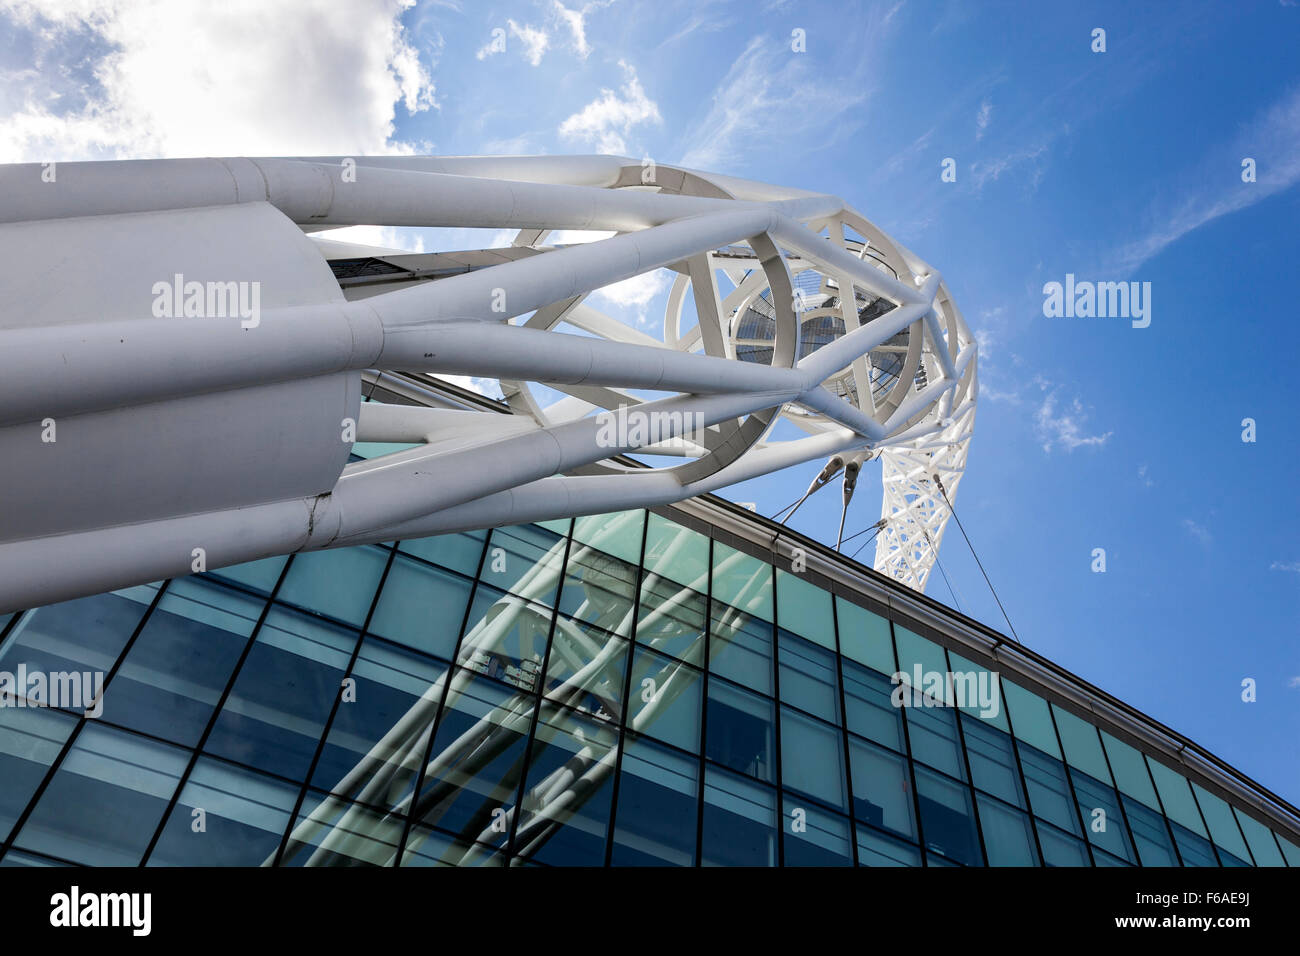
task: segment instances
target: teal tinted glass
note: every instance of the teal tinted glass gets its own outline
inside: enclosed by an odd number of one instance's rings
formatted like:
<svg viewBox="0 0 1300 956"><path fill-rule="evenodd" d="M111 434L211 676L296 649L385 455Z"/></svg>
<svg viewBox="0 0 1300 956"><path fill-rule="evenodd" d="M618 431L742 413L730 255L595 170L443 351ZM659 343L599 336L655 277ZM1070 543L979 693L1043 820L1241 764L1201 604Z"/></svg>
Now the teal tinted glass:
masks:
<svg viewBox="0 0 1300 956"><path fill-rule="evenodd" d="M713 550L712 597L717 600L769 621L773 621L773 601L772 566L742 553L716 541Z"/></svg>
<svg viewBox="0 0 1300 956"><path fill-rule="evenodd" d="M841 652L847 659L859 662L885 675L893 675L897 669L888 620L836 596L836 612L838 619Z"/></svg>
<svg viewBox="0 0 1300 956"><path fill-rule="evenodd" d="M949 670L946 655L941 646L904 628L896 626L894 630L900 671L912 688L928 691L949 705L955 700L947 677Z"/></svg>
<svg viewBox="0 0 1300 956"><path fill-rule="evenodd" d="M1286 865L1281 853L1269 829L1251 817L1239 810L1233 810L1244 835L1256 865L1277 867Z"/></svg>
<svg viewBox="0 0 1300 956"><path fill-rule="evenodd" d="M784 866L851 866L853 862L853 846L851 828L847 818L808 805L797 798L787 795L784 802L784 839L783 860Z"/></svg>
<svg viewBox="0 0 1300 956"><path fill-rule="evenodd" d="M788 573L778 568L776 572L778 625L833 651L835 650L835 633L830 593L794 574Z"/></svg>
<svg viewBox="0 0 1300 956"><path fill-rule="evenodd" d="M1061 754L1047 701L1012 682L1003 679L1002 686L1010 720L1017 738L1060 760Z"/></svg>
<svg viewBox="0 0 1300 956"><path fill-rule="evenodd" d="M1076 768L1107 784L1112 781L1097 729L1091 724L1053 704L1052 710L1064 749L1066 762Z"/></svg>
<svg viewBox="0 0 1300 956"><path fill-rule="evenodd" d="M1193 833L1202 837L1207 836L1204 825L1187 780L1182 776L1156 760L1148 759L1147 761L1166 815L1170 820L1183 826Z"/></svg>
<svg viewBox="0 0 1300 956"><path fill-rule="evenodd" d="M781 713L781 734L782 776L787 790L804 793L841 810L846 809L843 738L841 732L836 728L783 707Z"/></svg>
<svg viewBox="0 0 1300 956"><path fill-rule="evenodd" d="M1148 773L1145 760L1140 752L1102 730L1101 735L1112 772L1120 791L1134 798L1154 810L1160 809L1155 790Z"/></svg>
<svg viewBox="0 0 1300 956"><path fill-rule="evenodd" d="M640 565L645 518L645 512L639 509L607 514L574 518L573 535L574 542L588 545L632 565Z"/></svg>
<svg viewBox="0 0 1300 956"><path fill-rule="evenodd" d="M647 574L656 574L702 593L708 590L709 540L707 536L686 528L656 514L650 513L648 521L645 545L645 570Z"/></svg>
<svg viewBox="0 0 1300 956"><path fill-rule="evenodd" d="M957 698L956 704L966 713L1006 733L1010 734L1010 725L1007 719L999 675L949 650L948 656L954 679L954 687Z"/></svg>
<svg viewBox="0 0 1300 956"><path fill-rule="evenodd" d="M977 798L980 823L991 866L1039 866L1038 854L1035 844L1032 824L1028 815L981 793Z"/></svg>
<svg viewBox="0 0 1300 956"><path fill-rule="evenodd" d="M1245 866L1251 864L1251 858L1231 808L1225 801L1207 791L1198 784L1193 784L1192 788L1210 832L1211 838L1217 847L1228 852Z"/></svg>

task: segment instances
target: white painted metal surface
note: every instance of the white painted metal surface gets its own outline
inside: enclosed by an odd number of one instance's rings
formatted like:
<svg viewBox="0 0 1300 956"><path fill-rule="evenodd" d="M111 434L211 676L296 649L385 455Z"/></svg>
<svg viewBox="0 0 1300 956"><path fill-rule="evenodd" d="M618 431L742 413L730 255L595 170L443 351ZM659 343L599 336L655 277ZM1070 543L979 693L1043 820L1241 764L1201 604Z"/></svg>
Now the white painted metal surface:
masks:
<svg viewBox="0 0 1300 956"><path fill-rule="evenodd" d="M954 495L965 464L977 397L975 341L936 271L835 197L605 156L598 157L214 159L59 164L53 182L37 164L0 168L0 612L277 554L670 502L824 456L880 453L885 490L875 567L916 589L924 588L949 512L932 476ZM337 280L328 263L359 251L310 239L320 228L360 224L516 230L510 249L380 257L378 285ZM495 377L517 416L360 405L360 372L368 368ZM586 301L594 290L660 269L672 274L661 337L616 320ZM419 447L365 462L346 464L353 441L406 441ZM630 451L667 457L668 466L628 472L610 459ZM611 237L566 248L550 244L556 229L603 230ZM619 409L652 428L610 430L604 411ZM575 473L600 462L601 474Z"/></svg>

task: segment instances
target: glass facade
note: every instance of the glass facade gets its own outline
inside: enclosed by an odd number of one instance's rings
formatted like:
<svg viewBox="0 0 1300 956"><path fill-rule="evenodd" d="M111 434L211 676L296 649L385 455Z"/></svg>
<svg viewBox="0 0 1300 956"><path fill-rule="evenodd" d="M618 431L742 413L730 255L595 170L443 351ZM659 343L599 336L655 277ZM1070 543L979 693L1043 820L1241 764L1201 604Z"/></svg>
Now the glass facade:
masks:
<svg viewBox="0 0 1300 956"><path fill-rule="evenodd" d="M0 706L0 865L361 865L1220 866L1300 864L1300 847L1219 796L1053 702L840 595L659 514L629 512L283 557L0 617L0 671L102 671L102 714L52 707ZM938 672L967 675L992 697L964 698L953 682L931 687L921 676Z"/></svg>

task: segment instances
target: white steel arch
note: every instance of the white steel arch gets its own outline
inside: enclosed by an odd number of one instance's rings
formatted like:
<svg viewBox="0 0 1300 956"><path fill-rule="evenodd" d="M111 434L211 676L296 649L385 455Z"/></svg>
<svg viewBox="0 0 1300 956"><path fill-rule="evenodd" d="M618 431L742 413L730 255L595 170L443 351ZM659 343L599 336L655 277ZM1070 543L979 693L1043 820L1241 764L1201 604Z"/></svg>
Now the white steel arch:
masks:
<svg viewBox="0 0 1300 956"><path fill-rule="evenodd" d="M933 476L954 496L965 464L977 394L975 341L937 272L836 197L609 156L584 157L343 157L132 161L0 167L0 493L0 612L279 554L672 502L798 463L830 457L841 465L881 456L885 491L875 567L922 590L950 512ZM367 369L485 376L501 380L515 416L361 403L360 374ZM309 233L348 224L515 229L511 248L410 255L315 242ZM585 300L593 290L658 269L673 273L662 339L612 319ZM353 441L411 442L412 449L349 465ZM677 459L666 467L626 470L612 459L632 450ZM557 230L605 230L610 238L568 247L547 243ZM804 437L778 440L780 421L794 423Z"/></svg>

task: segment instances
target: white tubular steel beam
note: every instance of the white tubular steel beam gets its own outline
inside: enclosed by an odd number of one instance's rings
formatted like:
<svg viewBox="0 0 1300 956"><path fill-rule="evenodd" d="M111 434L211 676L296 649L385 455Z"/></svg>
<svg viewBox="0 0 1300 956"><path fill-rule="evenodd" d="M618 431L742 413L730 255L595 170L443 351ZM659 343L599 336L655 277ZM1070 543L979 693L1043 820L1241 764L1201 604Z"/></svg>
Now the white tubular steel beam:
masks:
<svg viewBox="0 0 1300 956"><path fill-rule="evenodd" d="M887 452L884 511L894 514L898 533L879 536L876 566L922 588L948 514L930 507L920 528L911 483L933 465L952 495L964 470L977 393L974 340L937 272L834 196L665 166L646 184L637 159L589 157L314 157L159 160L59 164L51 182L42 164L0 165L0 497L19 505L0 513L0 612L289 552L674 501L834 453ZM360 402L361 371L370 369L499 379L516 416L390 407ZM511 251L473 250L346 259L369 250L314 242L307 232L348 225L517 229ZM595 290L662 268L677 272L660 340L582 301ZM414 443L417 447L347 466L354 441ZM613 457L639 451L670 452L680 464L631 472ZM608 239L556 248L545 241L556 229L613 231ZM770 441L782 416L810 435L798 440ZM816 319L820 346L809 351L806 324ZM566 393L544 405L534 384ZM670 393L647 402L634 389ZM841 323L826 342L825 316Z"/></svg>

